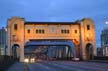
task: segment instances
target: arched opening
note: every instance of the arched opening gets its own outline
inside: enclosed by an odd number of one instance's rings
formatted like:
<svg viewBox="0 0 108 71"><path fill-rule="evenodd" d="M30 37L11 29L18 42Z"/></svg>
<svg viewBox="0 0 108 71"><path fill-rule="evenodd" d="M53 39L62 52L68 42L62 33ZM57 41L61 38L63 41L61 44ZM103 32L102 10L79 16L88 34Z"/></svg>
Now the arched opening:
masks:
<svg viewBox="0 0 108 71"><path fill-rule="evenodd" d="M25 57L26 58L32 59L31 58L46 60L72 60L73 57L74 59L74 54L73 49L70 48L72 47L65 45L49 45L51 46L45 45L34 45L36 46L31 46L25 47L24 51Z"/></svg>
<svg viewBox="0 0 108 71"><path fill-rule="evenodd" d="M89 43L86 45L86 59L89 60L93 59L93 45Z"/></svg>
<svg viewBox="0 0 108 71"><path fill-rule="evenodd" d="M73 57L74 59L74 54L72 53L75 53L71 51L74 51L69 47L71 46L63 45L59 46L55 45L56 46L52 46L48 47L48 51L47 54L49 61L50 59L63 60L72 60Z"/></svg>
<svg viewBox="0 0 108 71"><path fill-rule="evenodd" d="M18 44L14 44L12 47L12 54L13 58L15 58L19 60L20 56L20 46Z"/></svg>
<svg viewBox="0 0 108 71"><path fill-rule="evenodd" d="M75 57L75 47L73 43L74 42L68 41L28 41L30 42L26 43L24 50L25 59L28 59L29 61L33 61L31 60L35 58L35 60L38 59L53 60L73 60L71 59Z"/></svg>

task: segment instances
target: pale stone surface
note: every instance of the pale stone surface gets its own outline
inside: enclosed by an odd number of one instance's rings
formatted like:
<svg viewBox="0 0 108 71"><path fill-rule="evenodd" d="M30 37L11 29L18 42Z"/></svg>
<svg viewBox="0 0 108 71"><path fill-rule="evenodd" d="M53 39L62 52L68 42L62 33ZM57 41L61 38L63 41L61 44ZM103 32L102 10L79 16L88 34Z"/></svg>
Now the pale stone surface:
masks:
<svg viewBox="0 0 108 71"><path fill-rule="evenodd" d="M77 52L75 53L80 53L81 56L80 56L83 60L87 60L87 56L88 56L86 52L86 47L88 43L92 45L93 47L93 55L96 55L96 47L95 32L95 28L94 23L91 19L87 18L86 18L82 20L77 23L76 22L73 24L61 24L57 23L59 24L54 24L50 23L50 25L46 23L33 24L32 22L28 24L25 24L26 21L22 18L18 17L13 17L10 19L8 19L7 27L8 33L8 55L12 55L12 46L16 44L19 45L20 49L19 54L20 52L20 61L23 62L24 60L24 47L25 43L31 39L68 39L72 40L72 42L77 46L75 47L79 47L80 48L79 52L78 50L76 50ZM36 29L44 29L45 31L45 33L43 34L36 34ZM66 29L69 30L69 34L62 34L61 31L62 29ZM17 30L14 30L14 24L17 24ZM90 30L87 30L87 25L90 25ZM28 29L30 29L30 34L28 34ZM75 33L75 30L77 30L77 33ZM14 37L15 35L15 39Z"/></svg>

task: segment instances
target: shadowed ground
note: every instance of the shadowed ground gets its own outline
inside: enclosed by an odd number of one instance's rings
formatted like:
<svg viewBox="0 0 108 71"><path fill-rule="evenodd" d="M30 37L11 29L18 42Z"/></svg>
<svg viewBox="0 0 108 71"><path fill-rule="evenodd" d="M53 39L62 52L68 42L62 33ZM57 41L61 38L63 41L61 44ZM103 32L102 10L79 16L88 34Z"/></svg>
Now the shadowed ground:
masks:
<svg viewBox="0 0 108 71"><path fill-rule="evenodd" d="M65 61L40 61L35 63L29 64L18 63L18 62L11 66L7 71L108 71L108 64L107 63L103 63L91 62L79 62Z"/></svg>

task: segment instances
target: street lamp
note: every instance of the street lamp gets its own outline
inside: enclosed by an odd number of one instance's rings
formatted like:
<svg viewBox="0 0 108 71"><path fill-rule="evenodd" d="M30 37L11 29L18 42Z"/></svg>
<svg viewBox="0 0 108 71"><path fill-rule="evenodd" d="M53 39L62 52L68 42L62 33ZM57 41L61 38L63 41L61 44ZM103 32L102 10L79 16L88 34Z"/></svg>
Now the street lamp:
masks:
<svg viewBox="0 0 108 71"><path fill-rule="evenodd" d="M108 21L106 21L105 24L108 24Z"/></svg>
<svg viewBox="0 0 108 71"><path fill-rule="evenodd" d="M108 29L108 21L105 21L104 28L107 29Z"/></svg>

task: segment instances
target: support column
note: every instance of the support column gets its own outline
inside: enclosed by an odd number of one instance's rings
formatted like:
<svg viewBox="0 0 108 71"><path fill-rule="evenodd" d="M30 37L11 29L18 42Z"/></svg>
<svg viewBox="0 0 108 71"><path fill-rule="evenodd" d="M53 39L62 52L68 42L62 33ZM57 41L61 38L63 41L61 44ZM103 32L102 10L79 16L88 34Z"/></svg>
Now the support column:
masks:
<svg viewBox="0 0 108 71"><path fill-rule="evenodd" d="M61 55L61 48L59 48L59 58L60 60L62 56Z"/></svg>
<svg viewBox="0 0 108 71"><path fill-rule="evenodd" d="M105 53L106 51L105 56L107 56L107 47L105 47Z"/></svg>
<svg viewBox="0 0 108 71"><path fill-rule="evenodd" d="M69 61L71 58L71 49L69 47Z"/></svg>
<svg viewBox="0 0 108 71"><path fill-rule="evenodd" d="M76 57L79 58L80 56L80 50L78 45L74 46L76 47Z"/></svg>
<svg viewBox="0 0 108 71"><path fill-rule="evenodd" d="M66 47L66 57L68 60L68 47Z"/></svg>
<svg viewBox="0 0 108 71"><path fill-rule="evenodd" d="M62 46L61 51L61 57L63 61L64 58L64 51Z"/></svg>
<svg viewBox="0 0 108 71"><path fill-rule="evenodd" d="M84 60L86 60L85 47L85 45L84 42L85 44L84 39L85 41L84 36L85 36L84 33L84 23L82 21L80 24L80 52L81 58L79 59Z"/></svg>
<svg viewBox="0 0 108 71"><path fill-rule="evenodd" d="M65 47L63 47L63 59L65 59L66 55Z"/></svg>
<svg viewBox="0 0 108 71"><path fill-rule="evenodd" d="M24 62L24 48L23 43L20 48L20 62Z"/></svg>
<svg viewBox="0 0 108 71"><path fill-rule="evenodd" d="M59 52L57 47L56 50L56 60L58 58Z"/></svg>

